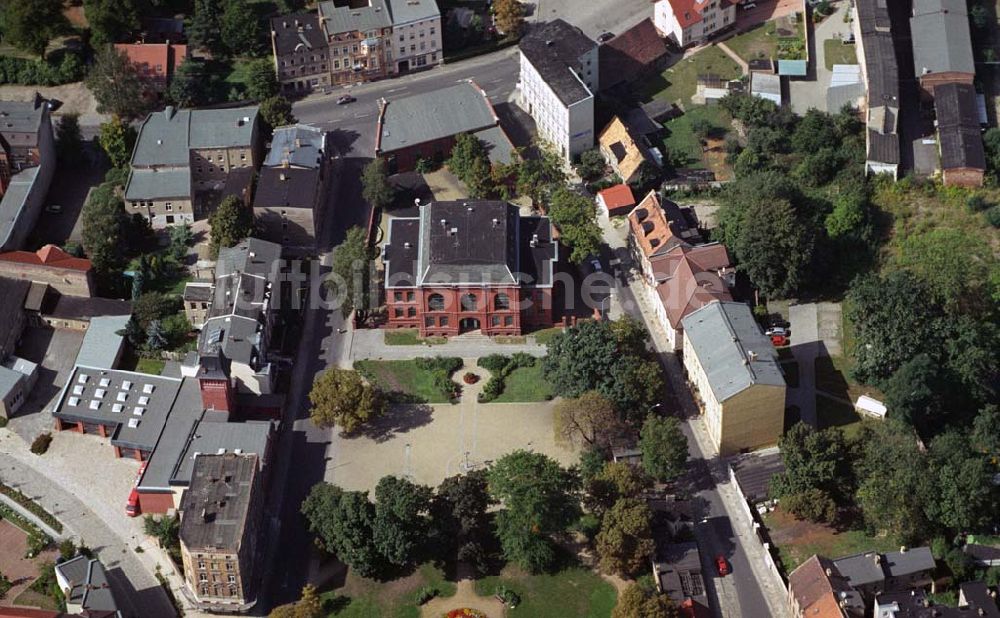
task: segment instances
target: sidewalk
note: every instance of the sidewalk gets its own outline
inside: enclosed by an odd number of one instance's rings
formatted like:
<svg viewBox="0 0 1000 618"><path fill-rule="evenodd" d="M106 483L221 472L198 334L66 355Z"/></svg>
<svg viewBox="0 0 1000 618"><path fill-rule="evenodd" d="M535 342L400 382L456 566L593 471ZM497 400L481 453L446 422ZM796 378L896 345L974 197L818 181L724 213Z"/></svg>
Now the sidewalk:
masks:
<svg viewBox="0 0 1000 618"><path fill-rule="evenodd" d="M350 331L341 336L348 338L349 353L341 361L341 366L350 367L354 359L389 360L406 360L420 357L453 356L468 358L477 358L493 354L511 354L522 352L540 357L546 355L547 347L536 343L532 335L525 336L526 343L520 344L500 344L486 336L473 334L450 337L447 343L436 345L389 345L384 342L384 329L362 329Z"/></svg>

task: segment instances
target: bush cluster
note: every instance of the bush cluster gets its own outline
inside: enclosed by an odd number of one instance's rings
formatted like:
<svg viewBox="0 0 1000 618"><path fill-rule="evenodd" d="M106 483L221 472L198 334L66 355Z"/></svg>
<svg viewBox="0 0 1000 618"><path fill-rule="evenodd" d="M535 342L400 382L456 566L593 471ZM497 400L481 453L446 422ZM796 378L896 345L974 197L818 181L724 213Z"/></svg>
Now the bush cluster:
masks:
<svg viewBox="0 0 1000 618"><path fill-rule="evenodd" d="M55 531L61 533L63 529L61 522L56 519L52 514L47 511L36 502L19 490L2 483L0 483L0 493L10 498L33 514Z"/></svg>
<svg viewBox="0 0 1000 618"><path fill-rule="evenodd" d="M61 58L57 58L55 54L48 60L33 60L8 56L0 56L0 84L55 86L78 81L84 78L85 67L79 56L73 53L61 54Z"/></svg>
<svg viewBox="0 0 1000 618"><path fill-rule="evenodd" d="M477 364L491 373L491 377L484 387L479 396L479 403L486 403L493 401L501 395L504 389L506 377L516 369L524 367L531 367L537 362L536 358L526 353L520 352L509 356L498 354L494 354L478 359Z"/></svg>
<svg viewBox="0 0 1000 618"><path fill-rule="evenodd" d="M37 455L42 455L47 451L52 441L52 437L50 433L46 432L41 434L35 438L30 447L31 452Z"/></svg>

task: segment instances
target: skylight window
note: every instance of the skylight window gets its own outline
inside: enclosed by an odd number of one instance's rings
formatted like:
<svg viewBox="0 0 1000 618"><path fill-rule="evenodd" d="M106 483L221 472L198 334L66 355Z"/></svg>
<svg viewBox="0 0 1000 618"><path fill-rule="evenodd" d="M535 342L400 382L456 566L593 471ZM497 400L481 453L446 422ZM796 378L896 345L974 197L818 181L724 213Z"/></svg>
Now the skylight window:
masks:
<svg viewBox="0 0 1000 618"><path fill-rule="evenodd" d="M112 411L115 413L121 413L123 410L123 405L119 403L115 403L112 407Z"/></svg>
<svg viewBox="0 0 1000 618"><path fill-rule="evenodd" d="M100 406L100 401L96 400L91 400L89 406L90 410L98 410Z"/></svg>
<svg viewBox="0 0 1000 618"><path fill-rule="evenodd" d="M119 391L117 395L117 401L121 402L125 402L127 398L127 393L123 391Z"/></svg>
<svg viewBox="0 0 1000 618"><path fill-rule="evenodd" d="M101 399L105 396L106 392L106 390L101 388L97 388L94 393L94 397Z"/></svg>
<svg viewBox="0 0 1000 618"><path fill-rule="evenodd" d="M145 413L145 408L139 407L135 407L133 413L133 415L137 416L141 416Z"/></svg>
<svg viewBox="0 0 1000 618"><path fill-rule="evenodd" d="M143 387L143 393L150 394L152 393L154 389L154 385L152 384L145 384Z"/></svg>
<svg viewBox="0 0 1000 618"><path fill-rule="evenodd" d="M68 403L68 405L73 406L78 406L80 401L80 397L70 397Z"/></svg>

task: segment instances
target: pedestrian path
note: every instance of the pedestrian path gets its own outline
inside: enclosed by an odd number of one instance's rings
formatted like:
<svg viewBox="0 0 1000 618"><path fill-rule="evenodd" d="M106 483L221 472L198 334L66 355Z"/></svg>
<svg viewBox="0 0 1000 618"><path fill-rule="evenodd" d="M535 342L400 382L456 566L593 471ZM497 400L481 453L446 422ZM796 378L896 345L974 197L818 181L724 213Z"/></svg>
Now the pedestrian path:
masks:
<svg viewBox="0 0 1000 618"><path fill-rule="evenodd" d="M532 335L524 336L524 343L503 344L481 334L471 334L452 337L445 343L433 345L426 344L410 345L389 345L385 343L385 329L358 329L341 335L349 339L349 351L345 360L348 365L357 359L388 360L403 360L423 357L446 356L454 356L466 358L477 358L493 354L512 354L521 352L540 357L545 356L547 350L545 345L537 343Z"/></svg>

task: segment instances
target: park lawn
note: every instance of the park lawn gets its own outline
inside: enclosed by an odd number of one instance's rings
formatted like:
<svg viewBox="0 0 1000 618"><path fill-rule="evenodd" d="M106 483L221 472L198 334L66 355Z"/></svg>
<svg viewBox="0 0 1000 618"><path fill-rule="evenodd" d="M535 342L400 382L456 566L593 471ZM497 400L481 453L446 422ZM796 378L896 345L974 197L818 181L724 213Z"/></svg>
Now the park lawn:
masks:
<svg viewBox="0 0 1000 618"><path fill-rule="evenodd" d="M545 379L542 373L542 363L539 359L532 367L520 367L509 374L504 381L504 390L494 401L500 403L527 402L537 402L546 401L552 398L554 394L550 382Z"/></svg>
<svg viewBox="0 0 1000 618"><path fill-rule="evenodd" d="M873 537L866 535L863 530L850 530L839 532L830 526L797 519L781 510L780 506L762 517L773 543L777 546L784 571L787 575L815 553L832 559L871 550L882 552L898 550L900 544L898 539L890 535Z"/></svg>
<svg viewBox="0 0 1000 618"><path fill-rule="evenodd" d="M744 60L748 62L755 59L776 58L777 40L775 21L767 21L761 25L725 41L725 45Z"/></svg>
<svg viewBox="0 0 1000 618"><path fill-rule="evenodd" d="M690 99L696 93L697 76L708 74L716 75L725 80L740 78L742 72L738 64L717 47L708 47L681 61L659 74L647 80L640 93L642 100L660 99L673 103L678 103L686 108L690 106Z"/></svg>
<svg viewBox="0 0 1000 618"><path fill-rule="evenodd" d="M542 345L548 345L555 337L563 332L562 327L554 327L536 331L530 334L535 338L536 343Z"/></svg>
<svg viewBox="0 0 1000 618"><path fill-rule="evenodd" d="M445 580L444 572L430 564L424 564L410 575L386 583L360 577L349 571L343 587L323 594L324 606L331 610L330 616L341 618L418 618L421 613L416 597L421 587L428 586L436 588L442 597L454 596L456 589L455 584Z"/></svg>
<svg viewBox="0 0 1000 618"><path fill-rule="evenodd" d="M530 575L508 565L499 576L486 577L475 582L475 592L481 596L493 596L497 584L502 583L521 596L521 602L516 608L505 612L511 618L521 616L533 618L563 618L569 616L585 618L609 618L617 600L617 594L613 586L592 571L578 566L569 567L553 574Z"/></svg>
<svg viewBox="0 0 1000 618"><path fill-rule="evenodd" d="M824 41L824 49L825 65L828 70L832 70L835 64L850 64L854 65L858 64L856 52L856 46L853 44L845 44L841 39L836 38L832 39L828 39Z"/></svg>
<svg viewBox="0 0 1000 618"><path fill-rule="evenodd" d="M30 587L25 589L13 599L12 603L15 605L52 611L59 611L65 608L60 608L59 604L51 597L33 590Z"/></svg>
<svg viewBox="0 0 1000 618"><path fill-rule="evenodd" d="M359 360L355 362L355 368L370 381L384 390L412 403L448 403L451 399L451 393L447 393L437 386L435 372L418 367L415 359L382 361L372 360Z"/></svg>
<svg viewBox="0 0 1000 618"><path fill-rule="evenodd" d="M713 141L723 138L732 126L732 118L721 106L715 105L710 106L698 105L692 106L682 115L672 119L664 124L667 135L663 140L664 152L669 154L679 163L684 160L682 166L701 169L707 169L712 167L706 157L706 152L691 126L697 121L706 120L718 129L718 134L713 137ZM713 169L719 177L720 170Z"/></svg>
<svg viewBox="0 0 1000 618"><path fill-rule="evenodd" d="M447 339L443 337L436 337L420 338L418 329L394 329L384 331L384 341L386 345L439 345L447 342Z"/></svg>

